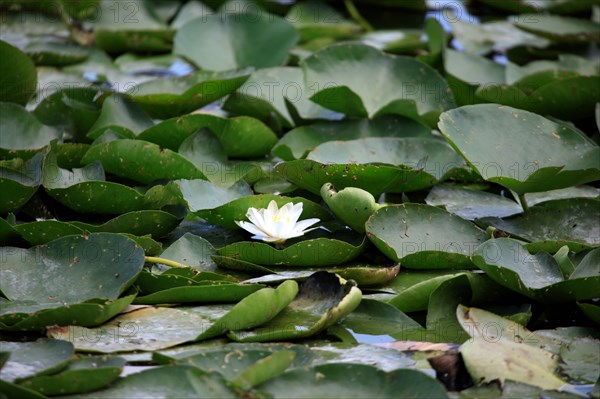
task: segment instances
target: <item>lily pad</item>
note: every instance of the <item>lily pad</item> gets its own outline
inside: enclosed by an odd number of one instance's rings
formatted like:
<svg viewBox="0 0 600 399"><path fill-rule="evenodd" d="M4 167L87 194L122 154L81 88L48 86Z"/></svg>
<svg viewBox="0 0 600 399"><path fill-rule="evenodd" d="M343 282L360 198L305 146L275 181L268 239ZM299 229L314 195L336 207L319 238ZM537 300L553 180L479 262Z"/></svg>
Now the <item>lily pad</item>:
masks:
<svg viewBox="0 0 600 399"><path fill-rule="evenodd" d="M346 141L332 141L321 144L311 151L305 160L298 160L277 164L275 171L298 186L318 194L324 183L332 183L336 188L357 187L377 196L384 192L404 192L424 189L453 176L469 178L470 172L462 159L445 143L439 139L420 137L397 138L387 137L376 137Z"/></svg>
<svg viewBox="0 0 600 399"><path fill-rule="evenodd" d="M600 179L600 147L591 143L576 131L564 125L558 124L538 115L509 107L492 104L482 104L462 107L445 113L441 116L439 126L441 132L451 144L485 180L500 184L520 194L528 192L546 191L585 183ZM531 148L539 149L532 155ZM489 124L490 119L495 121L493 126Z"/></svg>
<svg viewBox="0 0 600 399"><path fill-rule="evenodd" d="M263 12L249 18L239 15L224 13L204 16L188 21L176 33L173 52L179 54L190 60L197 66L205 70L219 71L241 67L250 67L263 68L281 65L287 57L288 51L298 41L298 35L293 26L280 17Z"/></svg>
<svg viewBox="0 0 600 399"><path fill-rule="evenodd" d="M585 339L575 340L566 346L561 347L560 353L561 361L560 367L562 372L566 374L571 378L580 382L591 384L595 383L600 376L600 341L596 339L584 338Z"/></svg>
<svg viewBox="0 0 600 399"><path fill-rule="evenodd" d="M10 102L25 105L35 92L37 84L37 73L33 61L19 49L3 41L0 41L0 57L4 60L0 72L0 102Z"/></svg>
<svg viewBox="0 0 600 399"><path fill-rule="evenodd" d="M435 268L473 268L471 258L477 246L485 241L486 237L484 233L474 225L455 215L449 213L439 208L421 204L404 204L399 206L389 206L381 208L370 217L366 224L367 235L376 246L387 256L395 261L400 262L404 267L424 269Z"/></svg>
<svg viewBox="0 0 600 399"><path fill-rule="evenodd" d="M373 386L380 387L376 392L376 398L387 399L402 397L425 398L446 398L447 394L442 384L434 379L417 370L403 369L395 370L387 373L369 365L347 364L342 363L321 365L311 368L299 368L291 370L257 387L269 393L275 397L298 398L326 398L333 399L374 397ZM362 384L361 381L370 381L369 385Z"/></svg>
<svg viewBox="0 0 600 399"><path fill-rule="evenodd" d="M69 222L70 224L77 227L90 232L124 233L139 236L143 236L149 234L154 238L161 238L173 230L181 222L181 218L171 213L160 210L144 210L129 212L115 217L101 224L93 224L76 221Z"/></svg>
<svg viewBox="0 0 600 399"><path fill-rule="evenodd" d="M489 240L477 248L473 257L473 262L495 281L508 288L529 297L545 303L559 303L592 299L598 297L600 293L600 278L598 258L600 250L596 249L587 255L588 259L582 261L568 279L564 278L561 270L556 260L546 252L539 252L534 255L530 254L522 243L516 240L508 238L498 238L500 239Z"/></svg>
<svg viewBox="0 0 600 399"><path fill-rule="evenodd" d="M302 61L301 65L306 75L306 86L316 88L316 92L310 99L325 107L355 117L372 117L386 113L395 113L424 122L431 126L436 123L440 113L454 106L454 98L446 81L431 67L413 58L387 55L376 49L365 44L336 44L318 52ZM373 76L380 77L374 81Z"/></svg>
<svg viewBox="0 0 600 399"><path fill-rule="evenodd" d="M99 160L106 171L114 174L147 184L159 179L205 179L204 174L200 171L186 158L168 149L161 149L158 145L140 140L121 139L99 144L92 146L82 159L82 163L88 164Z"/></svg>
<svg viewBox="0 0 600 399"><path fill-rule="evenodd" d="M270 194L264 194L262 195L247 196L236 199L225 204L212 209L197 209L193 206L190 210L210 223L229 228L238 228L234 221L245 220L247 211L251 207L259 209L266 208L271 201L275 201L279 207L291 202L295 204L299 202L303 202L303 208L302 219L313 218L319 218L322 222L331 219L331 215L323 208L319 205L309 200L302 197L287 197Z"/></svg>
<svg viewBox="0 0 600 399"><path fill-rule="evenodd" d="M300 42L306 42L324 37L339 39L350 37L362 30L361 26L354 22L344 19L343 15L336 10L325 3L312 2L294 4L286 14L285 19L296 27L300 37Z"/></svg>
<svg viewBox="0 0 600 399"><path fill-rule="evenodd" d="M143 251L130 239L119 235L104 233L99 233L86 236L67 236L41 246L25 249L4 246L0 251L3 257L1 290L7 298L14 301L27 300L42 303L53 303L60 304L77 303L96 298L116 299L133 281L143 266ZM48 268L46 264L53 264L53 268Z"/></svg>
<svg viewBox="0 0 600 399"><path fill-rule="evenodd" d="M28 388L46 395L63 395L83 393L93 391L106 386L117 379L122 371L126 361L122 358L90 357L86 357L71 361L64 370L56 374L31 378L21 383L21 386Z"/></svg>
<svg viewBox="0 0 600 399"><path fill-rule="evenodd" d="M195 270L205 272L213 272L218 268L210 256L215 254L216 250L208 241L201 237L190 233L186 233L170 245L159 257L162 258L172 260L186 265Z"/></svg>
<svg viewBox="0 0 600 399"><path fill-rule="evenodd" d="M257 264L269 266L275 265L294 266L327 266L343 264L356 258L362 251L365 245L365 239L359 240L352 236L345 238L339 236L335 238L322 237L293 242L288 245L283 249L278 249L266 243L243 241L227 245L218 249L217 253L221 256L230 257Z"/></svg>
<svg viewBox="0 0 600 399"><path fill-rule="evenodd" d="M74 353L73 345L68 342L56 340L42 340L34 342L0 342L0 350L4 352L10 352L11 356L0 371L0 376L2 380L14 382L35 376L50 374L59 371L67 366L69 359Z"/></svg>
<svg viewBox="0 0 600 399"><path fill-rule="evenodd" d="M13 212L25 204L35 193L42 182L42 165L44 154L38 153L28 160L24 162L20 159L4 161L0 161L0 187L3 194L0 200L0 214L4 214L8 212Z"/></svg>
<svg viewBox="0 0 600 399"><path fill-rule="evenodd" d="M361 292L353 282L342 279L338 276L325 272L317 272L303 283L295 299L272 320L253 330L243 331L245 330L233 331L228 334L228 338L241 342L254 342L277 341L302 338L314 335L332 325L354 310L359 304L362 296Z"/></svg>
<svg viewBox="0 0 600 399"><path fill-rule="evenodd" d="M35 153L39 151L55 139L59 139L62 135L55 128L41 124L36 118L23 107L17 104L11 103L0 103L0 127L4 133L0 137L0 157L4 158L14 158L18 157L26 159L31 158Z"/></svg>
<svg viewBox="0 0 600 399"><path fill-rule="evenodd" d="M319 145L329 141L341 140L346 141L370 137L431 137L431 131L428 127L405 117L394 115L384 115L373 120L365 119L323 122L305 126L301 126L288 132L280 139L272 150L273 154L287 161L304 158L309 152Z"/></svg>
<svg viewBox="0 0 600 399"><path fill-rule="evenodd" d="M90 128L87 137L91 139L96 139L106 132L112 132L124 138L134 138L136 135L152 126L153 122L149 115L145 113L141 107L122 95L114 94L104 99L100 114L95 122Z"/></svg>
<svg viewBox="0 0 600 399"><path fill-rule="evenodd" d="M140 296L135 299L135 304L157 304L180 303L204 303L227 302L236 302L261 289L264 285L256 284L238 284L222 281L214 281L198 285L174 287L166 289Z"/></svg>
<svg viewBox="0 0 600 399"><path fill-rule="evenodd" d="M521 14L514 22L517 27L525 31L560 42L600 42L600 24L585 20L576 18L551 15Z"/></svg>
<svg viewBox="0 0 600 399"><path fill-rule="evenodd" d="M40 221L18 224L13 227L30 245L41 245L62 237L69 235L83 235L87 233L84 229L80 228L69 223L55 220L44 220Z"/></svg>
<svg viewBox="0 0 600 399"><path fill-rule="evenodd" d="M305 86L302 70L296 67L274 67L261 69L253 73L251 77L236 92L229 96L224 105L224 109L237 115L249 115L259 119L271 126L276 130L292 127L303 120L324 119L340 119L339 115L316 104L309 100L310 94L315 92L315 90Z"/></svg>
<svg viewBox="0 0 600 399"><path fill-rule="evenodd" d="M245 82L253 71L247 67L246 69L219 72L197 71L187 76L176 78L160 78L141 83L132 87L126 92L126 96L141 107L153 118L165 119L189 113L233 92Z"/></svg>
<svg viewBox="0 0 600 399"><path fill-rule="evenodd" d="M585 249L600 246L600 228L595 219L600 209L600 201L593 199L579 198L550 201L534 206L525 214L505 219L491 218L480 219L478 223L483 226L491 226L505 232L514 237L531 242L528 246L531 250L537 251L542 250L553 253L557 251L564 245L568 245L571 251L579 252Z"/></svg>

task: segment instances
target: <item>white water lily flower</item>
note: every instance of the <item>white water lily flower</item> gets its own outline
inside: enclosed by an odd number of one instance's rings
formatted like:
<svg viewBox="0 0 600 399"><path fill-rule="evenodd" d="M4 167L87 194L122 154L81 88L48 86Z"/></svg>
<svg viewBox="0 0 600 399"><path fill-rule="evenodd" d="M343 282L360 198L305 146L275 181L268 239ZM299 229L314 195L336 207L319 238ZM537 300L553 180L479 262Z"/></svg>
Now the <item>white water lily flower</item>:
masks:
<svg viewBox="0 0 600 399"><path fill-rule="evenodd" d="M250 222L242 221L234 221L237 225L255 235L251 238L257 239L276 244L280 244L291 238L298 237L309 231L316 229L305 230L321 220L317 218L313 218L300 221L298 220L303 210L303 203L301 202L294 204L290 202L279 208L276 202L272 199L266 209L249 208L246 215Z"/></svg>

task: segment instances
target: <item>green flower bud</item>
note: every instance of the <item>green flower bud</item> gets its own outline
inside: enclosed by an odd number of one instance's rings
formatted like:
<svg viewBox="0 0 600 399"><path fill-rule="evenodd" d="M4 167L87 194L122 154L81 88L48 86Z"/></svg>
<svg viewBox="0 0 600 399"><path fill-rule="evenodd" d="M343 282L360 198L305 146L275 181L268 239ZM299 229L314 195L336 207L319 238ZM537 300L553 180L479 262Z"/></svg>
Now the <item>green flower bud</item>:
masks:
<svg viewBox="0 0 600 399"><path fill-rule="evenodd" d="M336 216L355 231L365 233L365 223L372 213L381 207L370 193L364 190L354 187L347 187L338 192L331 183L326 183L321 187L320 194L326 203Z"/></svg>

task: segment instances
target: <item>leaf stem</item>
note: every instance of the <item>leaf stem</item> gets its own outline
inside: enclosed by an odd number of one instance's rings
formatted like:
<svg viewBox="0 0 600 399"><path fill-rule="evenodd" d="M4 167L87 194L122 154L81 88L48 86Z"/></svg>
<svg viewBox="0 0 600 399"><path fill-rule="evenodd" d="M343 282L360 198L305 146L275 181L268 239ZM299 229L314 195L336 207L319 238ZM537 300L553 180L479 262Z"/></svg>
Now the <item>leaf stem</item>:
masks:
<svg viewBox="0 0 600 399"><path fill-rule="evenodd" d="M526 201L525 194L518 194L519 201L524 212L526 213L529 211L529 207Z"/></svg>
<svg viewBox="0 0 600 399"><path fill-rule="evenodd" d="M344 0L345 7L350 15L365 31L370 32L374 31L374 28L359 12L352 0Z"/></svg>
<svg viewBox="0 0 600 399"><path fill-rule="evenodd" d="M158 263L177 268L190 268L190 266L174 261L158 257L155 257L145 256L145 262L152 263Z"/></svg>

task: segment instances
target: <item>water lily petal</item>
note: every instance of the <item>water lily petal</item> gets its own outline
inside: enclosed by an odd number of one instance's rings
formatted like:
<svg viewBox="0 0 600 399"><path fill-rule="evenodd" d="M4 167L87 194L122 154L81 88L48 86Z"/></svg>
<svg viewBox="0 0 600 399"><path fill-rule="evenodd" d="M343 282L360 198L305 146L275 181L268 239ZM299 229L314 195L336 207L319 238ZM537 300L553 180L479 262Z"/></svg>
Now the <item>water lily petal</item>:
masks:
<svg viewBox="0 0 600 399"><path fill-rule="evenodd" d="M300 202L299 203L293 206L288 215L290 223L294 224L297 222L303 211L303 204L304 203Z"/></svg>
<svg viewBox="0 0 600 399"><path fill-rule="evenodd" d="M264 214L265 218L265 220L272 220L272 218L276 217L278 214L279 209L277 203L273 200L271 200Z"/></svg>
<svg viewBox="0 0 600 399"><path fill-rule="evenodd" d="M256 226L264 232L267 232L268 220L265 220L264 215L264 210L259 210L255 208L251 207L248 211L246 215L249 220Z"/></svg>
<svg viewBox="0 0 600 399"><path fill-rule="evenodd" d="M243 229L255 235L260 236L265 236L265 232L264 232L256 226L253 224L248 222L242 221L235 221L235 223Z"/></svg>
<svg viewBox="0 0 600 399"><path fill-rule="evenodd" d="M309 227L320 221L320 219L316 218L309 218L311 219L307 219L297 222L294 227L294 232L297 231L303 231Z"/></svg>

